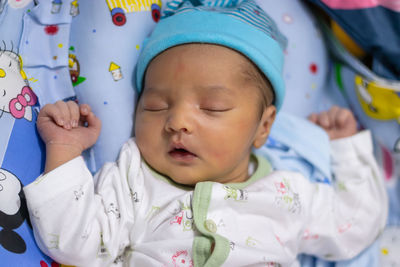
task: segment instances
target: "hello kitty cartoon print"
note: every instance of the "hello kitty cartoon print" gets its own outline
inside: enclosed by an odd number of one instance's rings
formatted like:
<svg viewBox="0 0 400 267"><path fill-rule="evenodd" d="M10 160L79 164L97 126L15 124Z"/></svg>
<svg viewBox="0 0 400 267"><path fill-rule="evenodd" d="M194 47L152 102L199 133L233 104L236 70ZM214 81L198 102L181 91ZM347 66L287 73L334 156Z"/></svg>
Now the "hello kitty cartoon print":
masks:
<svg viewBox="0 0 400 267"><path fill-rule="evenodd" d="M32 108L37 102L37 98L36 96L29 86L26 76L22 68L22 61L18 54L12 51L4 49L6 50L0 50L0 119L4 112L10 113L14 118L19 119L24 118L29 121L32 121Z"/></svg>

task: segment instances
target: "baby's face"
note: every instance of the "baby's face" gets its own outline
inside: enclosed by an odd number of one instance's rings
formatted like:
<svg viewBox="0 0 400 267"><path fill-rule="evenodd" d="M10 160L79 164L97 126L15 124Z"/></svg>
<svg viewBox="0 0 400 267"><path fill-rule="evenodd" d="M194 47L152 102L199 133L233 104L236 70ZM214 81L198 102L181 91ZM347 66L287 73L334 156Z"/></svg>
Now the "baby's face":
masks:
<svg viewBox="0 0 400 267"><path fill-rule="evenodd" d="M145 161L157 171L169 177L179 184L193 185L202 181L214 181L224 183L245 181L248 177L248 164L252 145L268 135L269 127L273 120L273 114L267 123L264 115L260 117L260 96L255 85L242 77L241 70L243 60L247 60L240 54L227 48L211 45L190 44L174 47L157 56L149 65L145 79L145 87L137 107L135 129L136 141Z"/></svg>

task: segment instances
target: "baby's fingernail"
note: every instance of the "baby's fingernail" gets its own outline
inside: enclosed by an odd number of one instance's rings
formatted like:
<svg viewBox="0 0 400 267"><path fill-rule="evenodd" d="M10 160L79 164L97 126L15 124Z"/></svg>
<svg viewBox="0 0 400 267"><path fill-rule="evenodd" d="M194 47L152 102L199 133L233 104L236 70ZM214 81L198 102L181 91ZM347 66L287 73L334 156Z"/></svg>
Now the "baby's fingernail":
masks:
<svg viewBox="0 0 400 267"><path fill-rule="evenodd" d="M77 121L75 120L73 120L72 123L71 123L73 128L77 127Z"/></svg>
<svg viewBox="0 0 400 267"><path fill-rule="evenodd" d="M58 119L58 124L61 126L65 125L64 124L64 122L61 118L59 121Z"/></svg>

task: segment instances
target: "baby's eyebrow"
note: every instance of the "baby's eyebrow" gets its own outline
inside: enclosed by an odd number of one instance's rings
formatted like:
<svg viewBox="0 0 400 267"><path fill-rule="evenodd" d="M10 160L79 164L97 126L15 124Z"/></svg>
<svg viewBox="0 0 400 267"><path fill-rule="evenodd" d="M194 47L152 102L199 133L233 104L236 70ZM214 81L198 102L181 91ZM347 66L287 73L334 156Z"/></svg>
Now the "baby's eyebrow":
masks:
<svg viewBox="0 0 400 267"><path fill-rule="evenodd" d="M230 88L223 85L210 85L206 86L202 86L198 88L202 90L206 93L219 94L219 93L224 94L226 94L230 95L235 93L233 89L232 91Z"/></svg>
<svg viewBox="0 0 400 267"><path fill-rule="evenodd" d="M154 87L145 87L143 91L143 95L160 95L164 92L166 91L160 88Z"/></svg>
<svg viewBox="0 0 400 267"><path fill-rule="evenodd" d="M152 91L159 90L153 87L144 87L144 91L150 91L150 92Z"/></svg>

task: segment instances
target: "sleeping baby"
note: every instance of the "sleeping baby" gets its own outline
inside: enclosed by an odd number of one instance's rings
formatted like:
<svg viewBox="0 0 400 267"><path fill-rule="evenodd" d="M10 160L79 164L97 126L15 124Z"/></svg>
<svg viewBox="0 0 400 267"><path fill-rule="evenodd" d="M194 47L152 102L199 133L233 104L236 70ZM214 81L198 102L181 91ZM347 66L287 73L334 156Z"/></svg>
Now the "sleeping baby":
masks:
<svg viewBox="0 0 400 267"><path fill-rule="evenodd" d="M312 121L326 130L331 138L332 164L336 186L311 183L299 173L273 170L267 160L252 153L252 149L261 147L267 139L272 124L284 98L284 86L282 76L283 52L286 41L267 14L251 0L245 0L237 5L207 7L191 5L191 1L184 1L167 11L145 43L136 67L136 86L140 95L135 117L135 136L122 147L117 162L105 164L93 179L80 153L95 143L102 124L87 105L61 101L42 107L36 124L46 147L45 173L24 188L36 240L45 253L62 264L84 266L295 266L297 253L307 253L330 260L348 259L355 256L375 240L385 225L387 213L387 199L382 179L373 155L371 138L369 131L357 132L355 119L348 110L337 107L311 117Z"/></svg>

